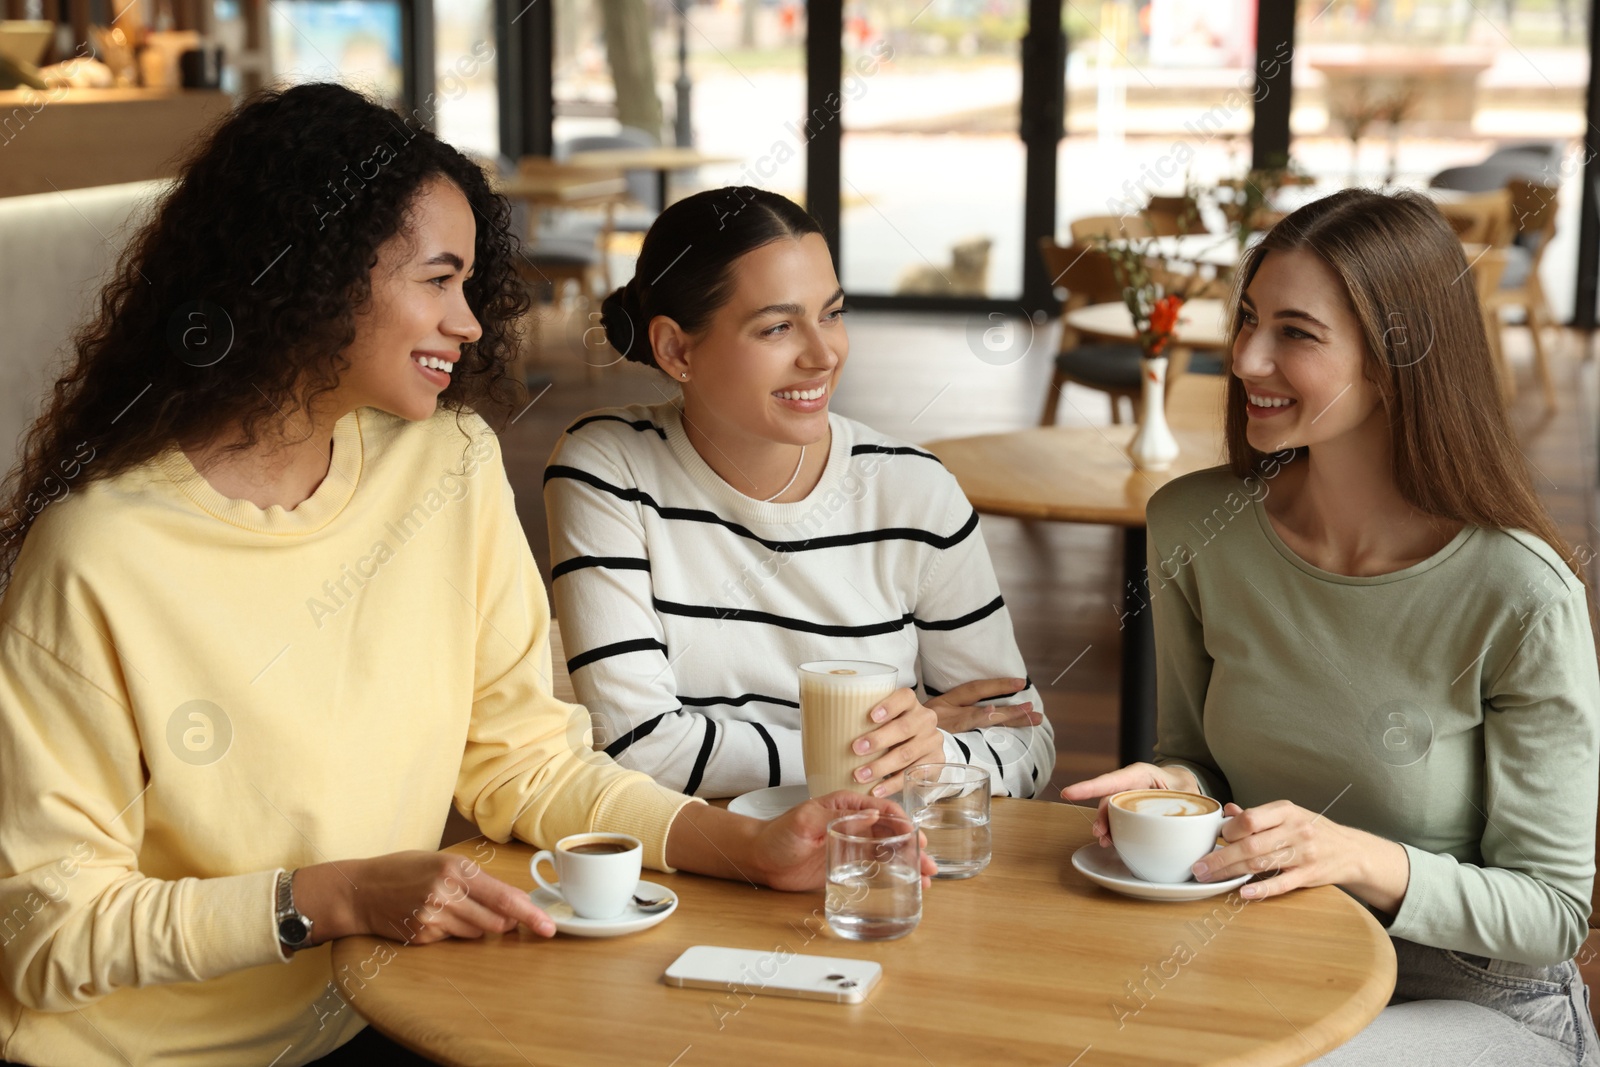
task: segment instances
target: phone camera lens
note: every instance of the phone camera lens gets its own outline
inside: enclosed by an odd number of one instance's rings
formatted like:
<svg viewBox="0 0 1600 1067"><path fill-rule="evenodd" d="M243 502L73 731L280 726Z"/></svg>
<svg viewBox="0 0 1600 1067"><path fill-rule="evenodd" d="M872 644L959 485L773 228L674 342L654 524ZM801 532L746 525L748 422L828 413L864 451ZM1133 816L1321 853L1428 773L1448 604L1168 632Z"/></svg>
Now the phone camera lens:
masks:
<svg viewBox="0 0 1600 1067"><path fill-rule="evenodd" d="M831 974L825 977L827 981L843 981L845 976L841 974Z"/></svg>
<svg viewBox="0 0 1600 1067"><path fill-rule="evenodd" d="M854 988L857 984L854 980L842 979L837 984L842 988Z"/></svg>

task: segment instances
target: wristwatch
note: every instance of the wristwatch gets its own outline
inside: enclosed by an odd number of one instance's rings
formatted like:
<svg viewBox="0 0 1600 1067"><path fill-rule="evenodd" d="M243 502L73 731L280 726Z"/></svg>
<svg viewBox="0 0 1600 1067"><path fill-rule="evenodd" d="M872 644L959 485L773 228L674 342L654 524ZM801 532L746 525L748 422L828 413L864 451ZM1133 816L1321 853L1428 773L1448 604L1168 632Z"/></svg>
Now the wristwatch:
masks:
<svg viewBox="0 0 1600 1067"><path fill-rule="evenodd" d="M280 944L287 954L309 946L313 921L298 911L295 906L292 891L293 872L280 871L277 878L275 920Z"/></svg>

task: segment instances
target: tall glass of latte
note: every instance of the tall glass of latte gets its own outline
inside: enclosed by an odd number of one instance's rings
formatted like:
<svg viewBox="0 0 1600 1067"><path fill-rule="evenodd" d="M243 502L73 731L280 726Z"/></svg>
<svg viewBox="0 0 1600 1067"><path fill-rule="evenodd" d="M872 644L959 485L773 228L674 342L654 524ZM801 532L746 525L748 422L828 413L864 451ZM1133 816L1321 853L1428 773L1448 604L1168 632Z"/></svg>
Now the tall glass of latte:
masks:
<svg viewBox="0 0 1600 1067"><path fill-rule="evenodd" d="M858 755L852 751L852 743L875 726L868 716L874 707L898 688L898 669L891 665L866 661L834 660L804 663L798 668L803 756L809 794L813 798L844 788L866 793L872 783L857 783L853 773L881 753Z"/></svg>

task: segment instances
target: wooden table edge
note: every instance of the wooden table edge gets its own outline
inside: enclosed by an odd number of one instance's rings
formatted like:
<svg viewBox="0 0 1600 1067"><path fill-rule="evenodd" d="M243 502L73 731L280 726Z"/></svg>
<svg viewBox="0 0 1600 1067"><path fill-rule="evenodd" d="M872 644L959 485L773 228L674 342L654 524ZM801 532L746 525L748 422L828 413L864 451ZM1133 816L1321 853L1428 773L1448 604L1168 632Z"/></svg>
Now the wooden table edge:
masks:
<svg viewBox="0 0 1600 1067"><path fill-rule="evenodd" d="M515 181L494 184L490 187L496 194L507 199L538 203L542 201L552 206L563 206L591 202L599 203L625 201L629 195L624 179L618 178L580 183L559 187L552 186L539 189L519 189Z"/></svg>
<svg viewBox="0 0 1600 1067"><path fill-rule="evenodd" d="M1343 895L1349 905L1363 914L1367 926L1378 935L1372 942L1373 958L1366 982L1336 1011L1323 1018L1315 1026L1315 1032L1326 1040L1321 1046L1299 1052L1313 1041L1302 1033L1260 1046L1248 1054L1219 1062L1213 1067L1302 1067L1342 1046L1366 1028L1388 1004L1397 979L1397 961L1388 933L1364 906L1336 886L1329 885L1297 890L1301 892L1329 891Z"/></svg>
<svg viewBox="0 0 1600 1067"><path fill-rule="evenodd" d="M1296 1034L1256 1047L1245 1054L1215 1061L1209 1067L1300 1067L1338 1048L1365 1029L1389 1003L1397 976L1397 962L1388 933L1361 903L1334 885L1303 888L1297 892L1337 895L1346 907L1355 909L1371 935L1372 958L1365 982L1336 1010L1314 1024L1313 1033L1322 1040L1316 1043L1297 1028ZM413 947L393 939L374 935L357 935L333 941L329 959L334 972L355 961L344 956L368 958L378 945ZM385 1037L420 1056L449 1067L479 1067L471 1062L454 1058L448 1053L422 1046L361 1012L358 997L348 1001L364 1021ZM489 839L480 836L440 850L460 855L470 855L478 842ZM534 849L533 845L514 838L504 844Z"/></svg>
<svg viewBox="0 0 1600 1067"><path fill-rule="evenodd" d="M1077 321L1105 307L1126 307L1116 301L1103 301L1066 310L1062 315L1062 321L1079 333L1122 343L1137 343L1131 324L1131 312L1128 326L1109 333L1096 327L1092 320L1087 323ZM1215 341L1211 338L1185 339L1180 331L1174 331L1173 341L1191 350L1210 351L1226 348L1226 331L1224 328ZM1220 305L1222 310L1226 311L1226 301L1215 297L1196 297L1187 303L1214 303Z"/></svg>
<svg viewBox="0 0 1600 1067"><path fill-rule="evenodd" d="M1142 529L1147 526L1146 511L1148 500L1140 504L1075 504L1065 507L1047 502L1021 501L1012 495L992 496L964 482L950 460L940 451L948 446L966 447L973 442L1065 427L1048 428L1031 427L1009 433L943 438L925 443L921 446L936 456L956 478L969 502L978 514L1019 519L1115 526L1124 529ZM1172 472L1164 471L1139 471L1129 462L1128 476L1144 476L1152 482L1151 495L1173 479L1227 465L1222 456L1213 456L1206 466ZM1181 424L1172 430L1190 455L1205 455L1207 450L1200 444L1207 431ZM1132 432L1132 428L1120 427L1086 427L1092 429Z"/></svg>

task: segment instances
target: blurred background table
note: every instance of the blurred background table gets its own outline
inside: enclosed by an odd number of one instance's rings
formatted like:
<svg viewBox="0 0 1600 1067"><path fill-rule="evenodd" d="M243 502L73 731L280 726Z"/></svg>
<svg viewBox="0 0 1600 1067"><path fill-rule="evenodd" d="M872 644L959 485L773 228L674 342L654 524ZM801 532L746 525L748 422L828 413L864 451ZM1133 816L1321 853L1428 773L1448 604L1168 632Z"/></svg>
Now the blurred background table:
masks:
<svg viewBox="0 0 1600 1067"><path fill-rule="evenodd" d="M1216 349L1224 347L1227 341L1226 328L1226 305L1221 299L1199 298L1186 301L1179 312L1179 319L1173 335L1174 341L1188 348ZM1107 301L1069 310L1064 314L1067 324L1084 333L1124 340L1136 340L1131 314L1124 303Z"/></svg>
<svg viewBox="0 0 1600 1067"><path fill-rule="evenodd" d="M673 172L692 170L704 165L740 162L740 157L705 153L691 147L659 146L649 147L597 149L573 152L565 161L574 167L594 167L612 170L653 170L657 173L658 193L658 205L663 208L670 203L668 196L670 177Z"/></svg>
<svg viewBox="0 0 1600 1067"><path fill-rule="evenodd" d="M1116 525L1123 530L1122 641L1119 735L1119 761L1123 764L1151 758L1155 737L1154 641L1145 571L1146 547L1145 507L1151 495L1173 477L1222 464L1223 377L1186 375L1172 384L1167 416L1180 445L1180 454L1169 471L1137 471L1125 452L1136 426L1049 426L1015 432L935 441L925 446L945 464L979 513L1035 520Z"/></svg>
<svg viewBox="0 0 1600 1067"><path fill-rule="evenodd" d="M494 191L507 198L524 202L536 207L603 207L622 202L627 196L626 181L620 174L553 164L550 168L530 169L495 180Z"/></svg>
<svg viewBox="0 0 1600 1067"><path fill-rule="evenodd" d="M529 933L416 947L365 937L344 939L333 948L334 973L364 976L340 992L386 1036L442 1064L478 1067L576 1062L605 1065L761 1065L979 1063L1038 1064L1092 1063L1098 1065L1294 1065L1306 1063L1353 1036L1383 1008L1392 990L1396 963L1388 937L1364 907L1331 886L1250 904L1233 893L1194 903L1155 903L1124 898L1091 884L1070 865L1071 853L1090 842L1088 808L997 798L992 813L995 858L986 872L971 880L936 883L925 893L921 926L901 941L859 942L837 939L825 926L822 892L786 893L687 874L646 874L680 895L678 911L654 929L617 939L539 938ZM667 987L661 974L686 948L697 944L875 960L885 968L882 982L863 1005L842 1005L760 995ZM480 838L454 847L512 885L531 887L528 845L497 845Z"/></svg>

